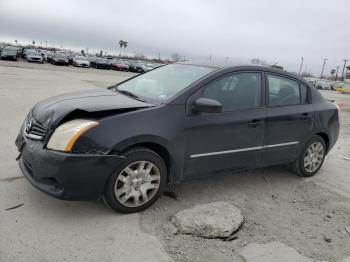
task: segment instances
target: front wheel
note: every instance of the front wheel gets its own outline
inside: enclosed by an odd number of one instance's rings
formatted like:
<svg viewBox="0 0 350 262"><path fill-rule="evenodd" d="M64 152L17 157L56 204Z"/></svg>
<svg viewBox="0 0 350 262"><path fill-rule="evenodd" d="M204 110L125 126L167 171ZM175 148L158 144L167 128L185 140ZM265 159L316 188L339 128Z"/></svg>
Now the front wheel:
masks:
<svg viewBox="0 0 350 262"><path fill-rule="evenodd" d="M326 146L325 142L323 138L317 135L314 135L305 146L301 152L298 158L292 165L292 171L298 175L302 177L310 177L317 173L321 167L324 161L326 153Z"/></svg>
<svg viewBox="0 0 350 262"><path fill-rule="evenodd" d="M145 148L135 148L127 151L123 154L126 158L123 162L110 177L107 182L104 191L104 200L107 205L116 211L124 213L128 213L137 212L145 209L156 201L156 200L165 188L167 175L167 169L162 157L152 150Z"/></svg>

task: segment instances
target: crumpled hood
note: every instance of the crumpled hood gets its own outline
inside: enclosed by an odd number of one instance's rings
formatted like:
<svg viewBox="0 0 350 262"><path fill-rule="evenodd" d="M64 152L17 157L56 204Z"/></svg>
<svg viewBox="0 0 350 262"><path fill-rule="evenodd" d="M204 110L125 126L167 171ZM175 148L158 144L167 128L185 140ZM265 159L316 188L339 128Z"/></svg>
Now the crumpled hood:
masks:
<svg viewBox="0 0 350 262"><path fill-rule="evenodd" d="M92 113L112 110L141 108L154 106L154 105L142 102L134 99L122 94L106 89L92 89L94 90L81 91L69 93L48 98L37 103L32 110L32 116L38 121L46 126L50 126L59 122L66 116L74 111L78 110Z"/></svg>

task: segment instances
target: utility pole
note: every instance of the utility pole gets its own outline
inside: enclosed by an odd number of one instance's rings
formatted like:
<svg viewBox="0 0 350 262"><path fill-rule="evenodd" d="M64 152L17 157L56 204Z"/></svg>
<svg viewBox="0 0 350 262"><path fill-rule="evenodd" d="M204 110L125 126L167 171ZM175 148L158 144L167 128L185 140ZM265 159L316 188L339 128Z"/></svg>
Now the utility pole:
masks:
<svg viewBox="0 0 350 262"><path fill-rule="evenodd" d="M337 81L338 75L339 65L338 65L336 70L335 81Z"/></svg>
<svg viewBox="0 0 350 262"><path fill-rule="evenodd" d="M343 82L344 80L344 75L346 64L348 60L347 59L343 59L344 63L342 74Z"/></svg>
<svg viewBox="0 0 350 262"><path fill-rule="evenodd" d="M324 62L323 65L320 78L322 79L323 75L324 69L326 62L328 59L323 59Z"/></svg>
<svg viewBox="0 0 350 262"><path fill-rule="evenodd" d="M299 77L301 74L301 72L303 64L304 59L305 58L301 57L301 62L299 72Z"/></svg>

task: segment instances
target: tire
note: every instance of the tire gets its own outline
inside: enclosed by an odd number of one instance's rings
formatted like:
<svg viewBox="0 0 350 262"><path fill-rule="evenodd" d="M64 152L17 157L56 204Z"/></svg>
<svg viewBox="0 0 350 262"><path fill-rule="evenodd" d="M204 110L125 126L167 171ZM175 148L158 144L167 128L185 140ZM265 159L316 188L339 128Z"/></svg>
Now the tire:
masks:
<svg viewBox="0 0 350 262"><path fill-rule="evenodd" d="M166 185L167 175L167 168L162 157L155 152L147 148L138 147L128 150L122 154L126 158L116 169L108 179L104 188L103 199L106 204L114 210L123 213L131 213L140 211L145 209L154 203L163 191ZM142 170L140 174L138 174L138 170ZM147 171L148 168L152 168L148 172ZM145 195L147 200L145 200L144 195ZM124 170L130 170L127 172Z"/></svg>
<svg viewBox="0 0 350 262"><path fill-rule="evenodd" d="M292 172L301 177L310 177L316 174L323 164L327 150L327 148L325 142L323 138L317 135L315 135L308 141L301 151L299 156L295 162L291 165L291 168ZM322 157L320 157L320 154L316 153L317 155L313 157L315 159L311 160L309 156L308 158L309 150L311 145L320 145L322 148ZM317 161L315 165L317 164L313 170L312 166L313 160Z"/></svg>

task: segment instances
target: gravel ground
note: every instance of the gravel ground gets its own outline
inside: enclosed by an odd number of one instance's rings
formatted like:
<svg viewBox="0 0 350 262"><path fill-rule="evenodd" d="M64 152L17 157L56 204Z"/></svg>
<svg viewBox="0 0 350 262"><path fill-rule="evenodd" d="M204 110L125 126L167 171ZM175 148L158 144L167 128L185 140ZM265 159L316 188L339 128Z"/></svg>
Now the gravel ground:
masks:
<svg viewBox="0 0 350 262"><path fill-rule="evenodd" d="M175 196L164 196L147 210L139 214L127 215L115 214L97 202L64 202L49 197L35 189L22 178L15 159L17 154L14 144L18 129L29 109L40 99L65 92L100 87L106 87L129 77L134 74L111 71L33 64L0 61L0 118L5 124L0 125L0 218L0 261L127 261L168 261L169 257L175 261L244 261L237 251L251 242L266 243L273 241L279 241L295 249L300 253L315 260L339 261L350 255L350 234L346 233L345 227L350 226L350 161L346 160L350 155L350 114L347 110L342 113L342 127L338 143L327 157L323 167L315 177L304 179L295 176L284 167L274 167L234 173L229 172L219 173L213 177L183 183L174 189ZM226 201L240 208L245 219L243 226L237 234L238 238L227 242L220 239L204 239L187 235L173 235L161 228L173 214L181 210L195 205L215 201ZM350 107L350 95L340 95L335 92L328 91L323 94ZM24 204L16 209L4 211L7 207Z"/></svg>
<svg viewBox="0 0 350 262"><path fill-rule="evenodd" d="M235 173L221 173L214 177L183 183L175 189L176 199L164 196L153 206L142 214L141 222L146 231L156 235L162 242L166 250L175 261L243 261L236 251L252 242L265 243L272 241L279 241L295 249L305 256L316 260L339 261L350 255L350 235L344 228L350 226L350 178L349 173L350 161L343 158L350 158L350 112L343 111L341 117L341 130L338 142L327 157L322 168L316 176L311 178L300 178L291 173L286 167L282 166L267 168ZM230 242L226 242L220 239L205 239L184 235L173 235L162 228L172 215L185 208L191 207L199 203L208 203L217 201L226 201L240 208L245 219L245 223L237 234L238 238ZM334 92L325 92L326 96L339 101L349 101L350 95L340 95Z"/></svg>

